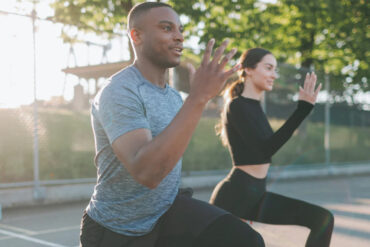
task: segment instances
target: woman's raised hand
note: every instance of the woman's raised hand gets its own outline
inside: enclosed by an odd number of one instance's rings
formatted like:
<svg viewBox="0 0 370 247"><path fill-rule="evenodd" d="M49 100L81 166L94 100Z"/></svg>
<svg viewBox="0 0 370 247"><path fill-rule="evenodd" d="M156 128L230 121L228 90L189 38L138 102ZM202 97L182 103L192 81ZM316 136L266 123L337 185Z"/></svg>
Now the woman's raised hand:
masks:
<svg viewBox="0 0 370 247"><path fill-rule="evenodd" d="M308 102L312 104L315 104L317 97L318 94L321 88L322 85L321 82L315 90L316 85L317 77L315 73L313 72L311 73L307 73L305 79L303 89L300 85L299 92L299 100L307 101Z"/></svg>

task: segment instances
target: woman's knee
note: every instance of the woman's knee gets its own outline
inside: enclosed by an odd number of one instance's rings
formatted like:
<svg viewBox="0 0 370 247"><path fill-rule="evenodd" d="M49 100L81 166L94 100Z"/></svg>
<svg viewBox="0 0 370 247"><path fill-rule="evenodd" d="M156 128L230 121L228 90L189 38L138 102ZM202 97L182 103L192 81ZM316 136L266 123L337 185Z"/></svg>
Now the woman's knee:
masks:
<svg viewBox="0 0 370 247"><path fill-rule="evenodd" d="M334 215L328 210L324 208L320 207L319 206L314 214L315 215L307 215L307 217L312 217L313 222L313 226L311 227L315 228L326 229L326 231L332 231L332 230L334 226Z"/></svg>
<svg viewBox="0 0 370 247"><path fill-rule="evenodd" d="M334 225L334 216L329 210L325 209L323 209L324 212L323 213L324 217L323 215L323 221L324 221L323 223L327 226L325 227L330 228L332 229Z"/></svg>

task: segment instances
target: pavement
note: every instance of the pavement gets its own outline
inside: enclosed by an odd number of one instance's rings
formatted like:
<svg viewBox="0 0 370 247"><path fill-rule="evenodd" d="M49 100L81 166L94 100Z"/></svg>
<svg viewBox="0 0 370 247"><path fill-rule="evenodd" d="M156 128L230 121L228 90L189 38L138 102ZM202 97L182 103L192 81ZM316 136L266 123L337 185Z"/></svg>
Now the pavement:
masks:
<svg viewBox="0 0 370 247"><path fill-rule="evenodd" d="M335 226L331 244L332 247L365 247L370 246L370 174L363 173L354 175L308 177L300 179L285 179L273 178L268 180L268 190L277 193L311 202L325 207L331 210L335 216ZM88 201L84 200L64 203L27 206L9 207L3 209L3 217L0 223L0 247L40 247L44 246L65 247L78 247L79 225L82 213ZM307 228L296 226L271 225L254 222L250 225L262 234L267 247L298 247L303 246L309 232ZM194 197L207 202L212 192L212 187L206 186L197 186L195 190ZM190 181L184 180L185 184Z"/></svg>
<svg viewBox="0 0 370 247"><path fill-rule="evenodd" d="M28 206L37 206L86 200L90 198L97 178L85 178L87 179L64 180L40 181L38 186L34 187L32 182L28 182L13 184L0 184L0 220L1 218L1 209ZM322 179L336 177L370 174L370 163L360 163L356 164L352 164L329 165L331 166L321 164L313 165L293 165L287 166L271 167L268 176L268 181L283 181L322 178ZM229 172L227 170L221 171L217 171L183 172L182 183L181 187L191 187L195 189L212 188Z"/></svg>

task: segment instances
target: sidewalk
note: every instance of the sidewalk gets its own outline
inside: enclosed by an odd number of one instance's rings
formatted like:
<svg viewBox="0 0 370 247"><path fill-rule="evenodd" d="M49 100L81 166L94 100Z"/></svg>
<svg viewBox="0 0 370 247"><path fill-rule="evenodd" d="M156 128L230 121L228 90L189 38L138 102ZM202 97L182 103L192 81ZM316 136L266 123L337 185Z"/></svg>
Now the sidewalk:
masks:
<svg viewBox="0 0 370 247"><path fill-rule="evenodd" d="M88 200L92 194L96 179L91 179L50 181L46 182L41 181L38 193L34 195L35 192L32 183L24 183L22 187L17 187L7 184L0 184L0 208L5 208L26 206L35 205L42 205L69 202L75 201ZM268 181L285 180L320 178L342 176L346 176L370 174L370 164L349 164L333 165L328 167L324 165L315 165L305 166L301 165L277 167L271 167L270 172L268 177ZM195 189L212 188L222 179L226 176L228 170L222 171L183 172L182 182L181 187L191 187ZM34 198L38 198L36 201Z"/></svg>
<svg viewBox="0 0 370 247"><path fill-rule="evenodd" d="M314 203L328 209L335 215L335 223L331 247L346 247L350 246L363 247L370 247L370 174L355 176L335 176L316 179L304 179L278 180L270 181L268 185L268 191ZM56 246L63 247L78 247L79 229L82 212L89 200L84 200L77 202L31 207L9 208L4 210L3 218L0 222L0 246L26 247ZM254 222L250 225L263 236L266 246L271 247L304 247L309 231L306 227L273 225ZM208 202L213 190L212 188L194 189L194 198Z"/></svg>
<svg viewBox="0 0 370 247"><path fill-rule="evenodd" d="M325 165L302 165L282 166L276 167L272 166L269 171L268 177L268 181L283 180L308 179L316 178L320 178L342 176L348 176L357 175L370 174L370 163L364 163L360 164L344 164L327 166ZM183 172L182 183L182 187L204 188L213 187L222 179L226 176L229 171L228 169L223 171Z"/></svg>

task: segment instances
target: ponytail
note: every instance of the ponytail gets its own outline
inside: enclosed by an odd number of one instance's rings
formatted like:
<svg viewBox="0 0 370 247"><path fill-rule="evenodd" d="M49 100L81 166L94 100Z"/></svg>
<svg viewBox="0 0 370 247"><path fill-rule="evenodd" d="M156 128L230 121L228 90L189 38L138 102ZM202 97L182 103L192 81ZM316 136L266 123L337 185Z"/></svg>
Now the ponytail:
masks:
<svg viewBox="0 0 370 247"><path fill-rule="evenodd" d="M228 142L226 134L226 131L224 127L224 122L226 118L226 111L228 103L231 102L232 99L241 95L244 89L244 79L243 74L239 79L233 82L224 89L222 94L224 102L224 106L223 109L221 113L221 118L219 122L217 123L215 127L216 135L219 135L223 145L228 147Z"/></svg>

